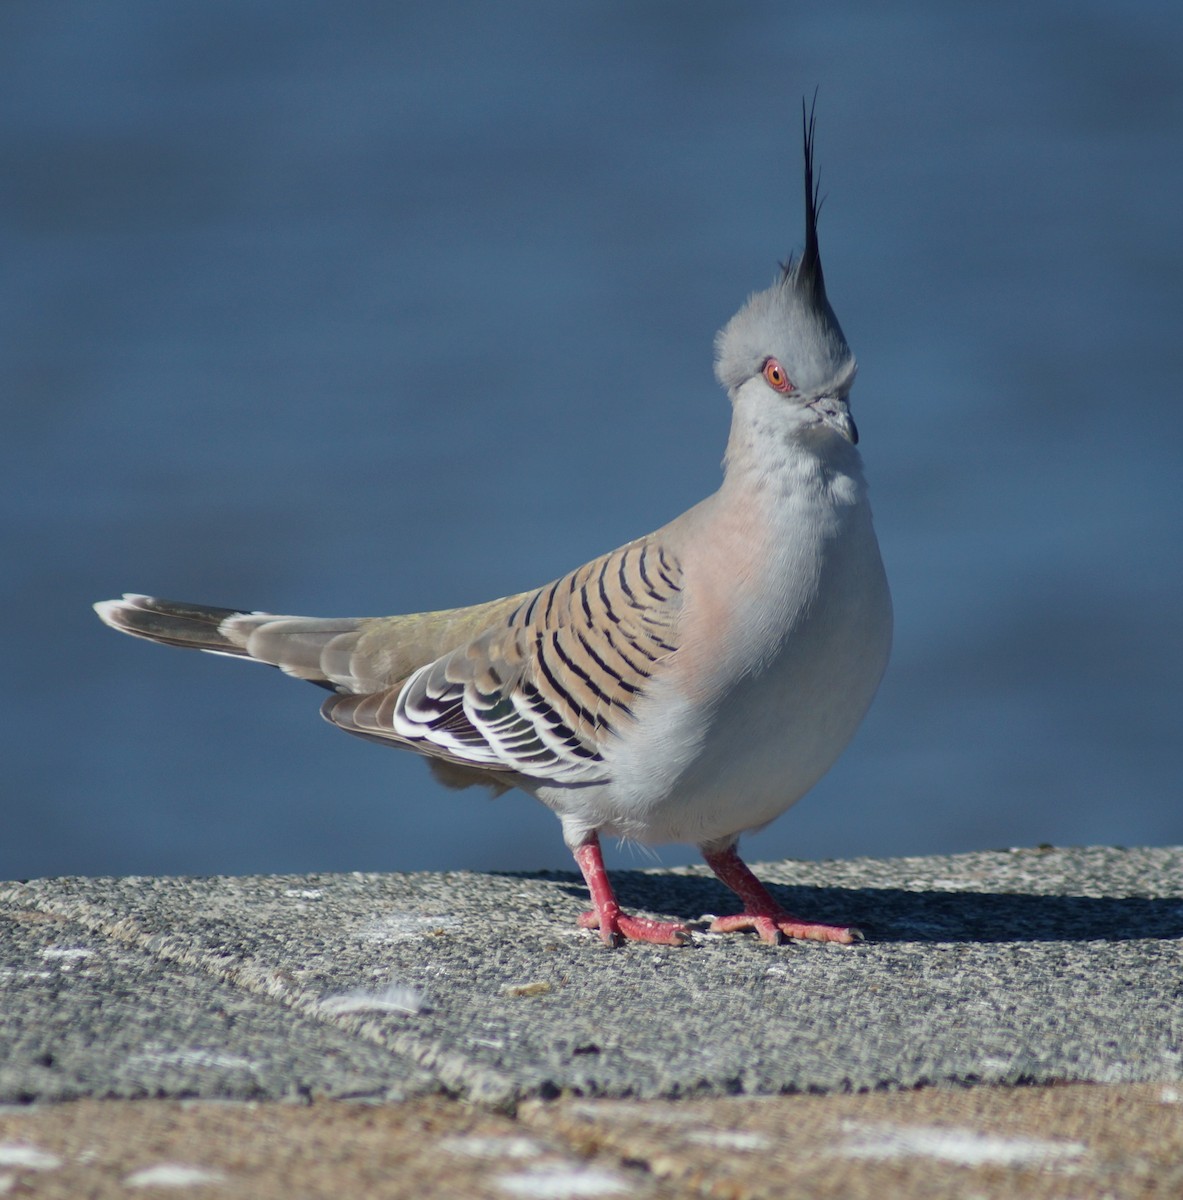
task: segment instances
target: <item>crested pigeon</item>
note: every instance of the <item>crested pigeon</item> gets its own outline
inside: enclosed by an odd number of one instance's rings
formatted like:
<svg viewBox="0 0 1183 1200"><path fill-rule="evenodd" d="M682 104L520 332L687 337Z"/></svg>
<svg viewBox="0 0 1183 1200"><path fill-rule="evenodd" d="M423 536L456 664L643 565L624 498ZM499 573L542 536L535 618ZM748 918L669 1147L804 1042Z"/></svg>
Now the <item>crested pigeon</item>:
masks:
<svg viewBox="0 0 1183 1200"><path fill-rule="evenodd" d="M712 931L752 930L769 944L787 937L846 943L860 939L857 929L807 921L784 910L737 855L738 837L768 824L800 798L832 766L865 715L888 662L892 630L891 599L873 525L848 397L857 365L827 298L818 248L813 116L803 112L805 244L767 290L753 294L717 336L715 372L734 409L720 488L669 524L534 590L461 609L376 618L316 619L210 607L130 594L94 605L102 620L118 630L157 642L256 660L330 690L322 715L347 732L423 754L445 783L523 789L556 813L595 906L578 920L612 946L628 939L675 945L690 939L687 925L622 913L602 861L600 836L696 844L713 872L741 899L742 912L713 920Z"/></svg>

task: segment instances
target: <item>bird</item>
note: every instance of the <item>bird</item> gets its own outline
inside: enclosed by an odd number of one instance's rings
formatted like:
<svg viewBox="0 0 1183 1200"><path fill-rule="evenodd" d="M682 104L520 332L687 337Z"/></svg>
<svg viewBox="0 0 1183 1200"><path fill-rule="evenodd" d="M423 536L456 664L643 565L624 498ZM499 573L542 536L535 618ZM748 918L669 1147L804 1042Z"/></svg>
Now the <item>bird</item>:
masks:
<svg viewBox="0 0 1183 1200"><path fill-rule="evenodd" d="M855 927L809 920L785 910L739 856L739 837L767 826L805 794L833 765L860 725L886 669L892 640L892 601L873 522L849 396L857 364L827 297L818 244L819 187L814 180L816 98L803 116L805 247L780 265L770 288L752 293L715 339L715 375L731 402L732 416L719 489L664 526L533 590L457 609L373 618L321 619L190 604L130 593L94 606L101 620L119 631L159 643L254 660L329 690L322 716L350 734L422 754L445 785L525 790L553 811L589 891L593 907L577 920L611 947L630 941L678 946L693 941L691 926L622 912L603 861L600 838L696 845L711 871L740 899L741 911L712 919L708 932L750 931L769 945L795 939L848 944L863 939Z"/></svg>

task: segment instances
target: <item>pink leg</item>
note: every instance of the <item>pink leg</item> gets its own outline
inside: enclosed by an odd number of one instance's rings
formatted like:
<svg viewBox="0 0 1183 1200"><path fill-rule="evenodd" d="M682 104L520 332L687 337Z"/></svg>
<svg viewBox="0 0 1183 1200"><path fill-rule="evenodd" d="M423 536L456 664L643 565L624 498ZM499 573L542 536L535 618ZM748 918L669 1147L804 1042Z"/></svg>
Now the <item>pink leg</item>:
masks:
<svg viewBox="0 0 1183 1200"><path fill-rule="evenodd" d="M578 923L583 928L598 928L603 942L611 946L618 945L624 940L635 940L668 945L682 945L689 939L689 930L679 923L663 922L631 916L621 912L604 865L598 837L593 834L572 852L587 883L595 909L579 916Z"/></svg>
<svg viewBox="0 0 1183 1200"><path fill-rule="evenodd" d="M806 922L781 908L771 895L741 859L734 845L722 851L702 851L706 863L721 881L738 895L745 909L741 914L716 918L709 927L712 932L728 932L753 929L765 943L778 944L785 937L847 944L864 939L862 933L856 928Z"/></svg>

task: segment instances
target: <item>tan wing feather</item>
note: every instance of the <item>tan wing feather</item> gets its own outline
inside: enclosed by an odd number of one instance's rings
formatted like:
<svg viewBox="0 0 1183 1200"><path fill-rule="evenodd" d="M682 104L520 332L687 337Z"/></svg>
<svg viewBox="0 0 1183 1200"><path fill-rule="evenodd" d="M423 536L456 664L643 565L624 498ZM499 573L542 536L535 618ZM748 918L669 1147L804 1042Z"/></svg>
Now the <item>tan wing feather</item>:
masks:
<svg viewBox="0 0 1183 1200"><path fill-rule="evenodd" d="M406 681L371 695L333 697L323 706L327 719L352 733L410 746L436 758L492 772L582 782L602 777L602 744L634 719L634 705L677 648L682 575L676 558L651 537L616 550L505 606L498 619L472 639L415 671Z"/></svg>
<svg viewBox="0 0 1183 1200"><path fill-rule="evenodd" d="M316 618L278 617L267 614L235 614L222 622L221 632L244 653L260 661L273 664L294 677L331 684L350 693L372 693L404 682L416 669L468 641L518 607L528 592L472 606L441 611L335 621Z"/></svg>

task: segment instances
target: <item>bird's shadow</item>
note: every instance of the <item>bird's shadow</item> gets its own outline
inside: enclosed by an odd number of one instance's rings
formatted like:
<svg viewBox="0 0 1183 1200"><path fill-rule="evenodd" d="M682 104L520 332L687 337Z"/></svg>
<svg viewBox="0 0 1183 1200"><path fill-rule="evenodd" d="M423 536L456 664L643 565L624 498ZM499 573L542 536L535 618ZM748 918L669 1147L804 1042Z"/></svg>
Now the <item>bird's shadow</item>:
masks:
<svg viewBox="0 0 1183 1200"><path fill-rule="evenodd" d="M857 926L872 943L990 943L1078 941L1120 941L1183 938L1183 896L1162 898L1136 897L1097 897L966 891L768 885L769 891L784 908L804 919ZM621 907L696 922L706 913L723 914L738 911L737 899L721 884L710 878L614 870L612 877ZM586 906L587 891L580 877L565 872L540 872L524 877L551 880Z"/></svg>

